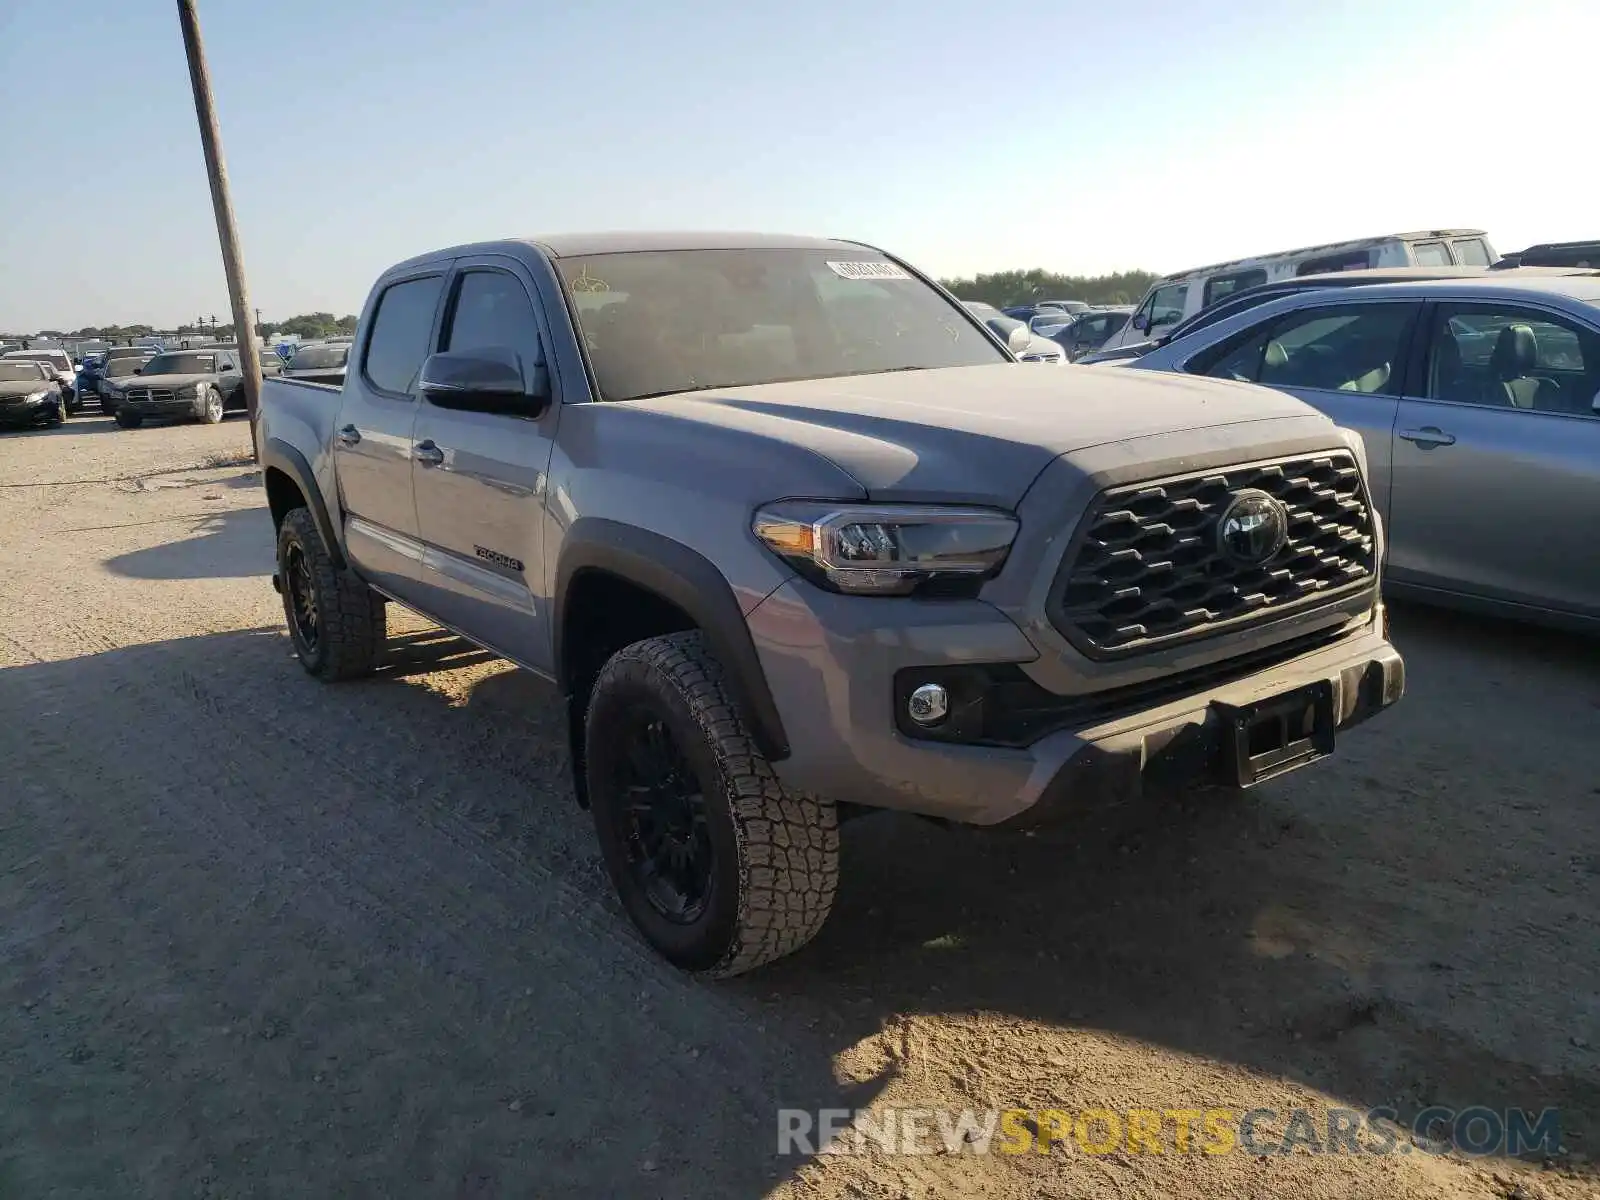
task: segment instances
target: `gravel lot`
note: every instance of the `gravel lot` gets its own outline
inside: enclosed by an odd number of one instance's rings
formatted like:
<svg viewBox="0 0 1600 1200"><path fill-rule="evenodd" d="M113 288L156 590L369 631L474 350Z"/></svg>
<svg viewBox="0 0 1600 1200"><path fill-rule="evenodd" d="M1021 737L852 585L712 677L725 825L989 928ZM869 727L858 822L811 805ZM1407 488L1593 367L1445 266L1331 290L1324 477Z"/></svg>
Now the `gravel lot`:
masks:
<svg viewBox="0 0 1600 1200"><path fill-rule="evenodd" d="M944 830L880 816L847 826L842 899L819 941L774 969L724 985L688 982L642 949L608 895L588 823L564 783L560 711L550 688L400 613L392 660L376 680L329 689L306 678L290 656L270 575L270 527L241 421L120 431L99 417L51 431L0 434L0 1197L534 1196L703 1197L1568 1197L1600 1195L1600 811L1600 649L1578 639L1418 610L1395 614L1412 686L1400 709L1342 741L1337 760L1239 799L1143 808L1032 839ZM778 1106L1269 1107L1561 1107L1565 1153L1547 1164L1410 1155L1083 1155L777 1158Z"/></svg>

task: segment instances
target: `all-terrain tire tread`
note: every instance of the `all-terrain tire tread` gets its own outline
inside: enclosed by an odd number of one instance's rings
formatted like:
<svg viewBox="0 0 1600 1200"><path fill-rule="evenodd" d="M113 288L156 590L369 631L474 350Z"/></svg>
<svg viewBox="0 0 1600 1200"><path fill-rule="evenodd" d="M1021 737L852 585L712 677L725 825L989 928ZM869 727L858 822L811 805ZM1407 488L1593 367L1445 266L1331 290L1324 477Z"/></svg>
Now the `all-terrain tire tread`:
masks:
<svg viewBox="0 0 1600 1200"><path fill-rule="evenodd" d="M348 570L339 570L334 562L308 509L302 507L291 510L284 518L279 538L291 533L304 549L315 583L319 600L320 637L324 648L321 665L311 673L330 683L367 676L375 669L387 639L386 601Z"/></svg>
<svg viewBox="0 0 1600 1200"><path fill-rule="evenodd" d="M708 649L702 632L690 631L656 637L627 646L609 660L596 683L596 694L605 686L606 674L630 659L667 678L679 690L721 766L738 849L739 900L735 935L722 959L699 974L721 979L745 973L796 951L817 935L828 917L837 891L839 872L839 833L837 809L832 801L786 791L750 735L720 663Z"/></svg>

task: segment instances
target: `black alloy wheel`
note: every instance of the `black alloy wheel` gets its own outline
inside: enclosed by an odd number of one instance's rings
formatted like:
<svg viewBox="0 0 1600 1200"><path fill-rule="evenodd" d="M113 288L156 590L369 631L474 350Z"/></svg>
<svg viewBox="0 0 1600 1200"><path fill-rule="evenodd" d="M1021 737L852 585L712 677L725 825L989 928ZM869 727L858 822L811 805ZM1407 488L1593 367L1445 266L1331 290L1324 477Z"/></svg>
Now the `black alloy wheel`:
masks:
<svg viewBox="0 0 1600 1200"><path fill-rule="evenodd" d="M715 857L708 827L705 792L673 735L664 715L642 701L629 708L623 723L620 744L616 747L618 778L626 793L624 820L628 868L637 887L657 913L674 924L689 925L701 918L713 888Z"/></svg>
<svg viewBox="0 0 1600 1200"><path fill-rule="evenodd" d="M300 642L302 651L308 656L315 657L319 646L320 624L313 573L303 548L297 544L290 544L285 555L284 585L288 601L287 607L295 638Z"/></svg>

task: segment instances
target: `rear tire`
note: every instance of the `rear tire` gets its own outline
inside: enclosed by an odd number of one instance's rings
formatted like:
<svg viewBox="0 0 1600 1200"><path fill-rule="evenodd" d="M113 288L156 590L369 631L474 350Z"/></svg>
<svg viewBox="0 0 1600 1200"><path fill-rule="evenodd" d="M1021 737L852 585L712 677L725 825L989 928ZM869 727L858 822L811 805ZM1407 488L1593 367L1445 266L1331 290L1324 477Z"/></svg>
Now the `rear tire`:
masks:
<svg viewBox="0 0 1600 1200"><path fill-rule="evenodd" d="M836 892L839 866L838 816L833 802L786 792L753 743L719 664L697 630L643 640L617 652L602 669L590 697L584 733L590 806L608 873L631 920L655 950L684 970L712 977L736 976L794 952L815 937L828 916Z"/></svg>
<svg viewBox="0 0 1600 1200"><path fill-rule="evenodd" d="M348 570L337 569L310 512L302 506L287 513L280 527L277 546L278 571L285 615L295 652L308 673L328 683L369 675L374 669L386 642L386 601Z"/></svg>
<svg viewBox="0 0 1600 1200"><path fill-rule="evenodd" d="M143 425L143 415L126 409L117 409L113 415L118 426L125 429L135 429Z"/></svg>

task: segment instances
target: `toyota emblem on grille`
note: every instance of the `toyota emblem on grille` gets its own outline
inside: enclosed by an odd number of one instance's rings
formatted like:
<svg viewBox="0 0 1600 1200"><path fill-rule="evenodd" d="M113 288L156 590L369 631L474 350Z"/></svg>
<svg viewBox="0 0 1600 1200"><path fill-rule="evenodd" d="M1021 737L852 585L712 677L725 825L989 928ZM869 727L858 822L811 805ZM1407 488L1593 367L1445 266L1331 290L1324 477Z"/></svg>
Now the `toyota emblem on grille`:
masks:
<svg viewBox="0 0 1600 1200"><path fill-rule="evenodd" d="M1221 552L1240 564L1254 566L1265 564L1283 548L1288 536L1288 512L1282 503L1264 491L1248 489L1234 493L1217 524L1217 541Z"/></svg>

